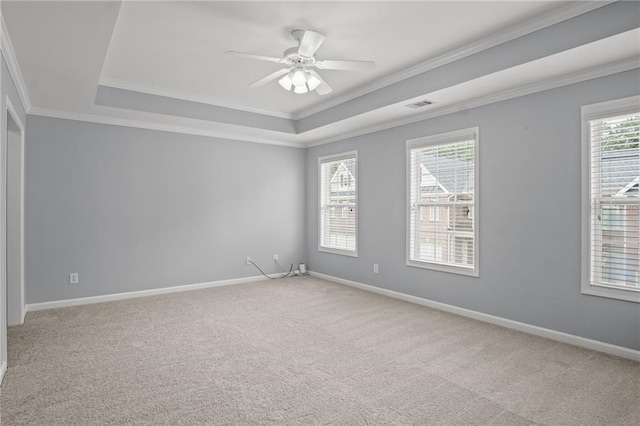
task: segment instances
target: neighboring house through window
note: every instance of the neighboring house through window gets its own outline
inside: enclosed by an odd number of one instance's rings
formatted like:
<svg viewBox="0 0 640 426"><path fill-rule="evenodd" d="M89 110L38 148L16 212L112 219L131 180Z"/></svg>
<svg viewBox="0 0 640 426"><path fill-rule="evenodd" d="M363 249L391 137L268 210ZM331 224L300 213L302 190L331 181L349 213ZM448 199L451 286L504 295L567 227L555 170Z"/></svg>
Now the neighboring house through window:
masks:
<svg viewBox="0 0 640 426"><path fill-rule="evenodd" d="M638 191L640 180L640 154L639 139L640 117L640 96L582 107L583 143L582 238L582 293L640 302L640 220L639 216L640 202Z"/></svg>
<svg viewBox="0 0 640 426"><path fill-rule="evenodd" d="M478 244L477 210L475 208L478 202L477 178L478 174L478 128L473 128L407 141L408 200L407 265L475 276L478 276L477 248ZM429 221L420 220L427 208Z"/></svg>
<svg viewBox="0 0 640 426"><path fill-rule="evenodd" d="M429 220L433 222L435 222L439 220L439 215L440 207L432 206L430 206L429 209Z"/></svg>
<svg viewBox="0 0 640 426"><path fill-rule="evenodd" d="M319 250L322 251L353 256L357 256L357 152L351 152L319 158L319 203L320 207L319 234Z"/></svg>

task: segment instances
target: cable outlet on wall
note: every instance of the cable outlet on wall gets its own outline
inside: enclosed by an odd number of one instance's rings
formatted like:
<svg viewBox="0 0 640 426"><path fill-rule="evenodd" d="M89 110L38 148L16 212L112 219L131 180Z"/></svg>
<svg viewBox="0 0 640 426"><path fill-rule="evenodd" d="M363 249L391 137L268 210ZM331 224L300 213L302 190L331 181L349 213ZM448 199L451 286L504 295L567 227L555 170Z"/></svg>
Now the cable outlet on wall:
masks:
<svg viewBox="0 0 640 426"><path fill-rule="evenodd" d="M246 264L248 265L252 262L252 258L249 256L247 256L246 259Z"/></svg>
<svg viewBox="0 0 640 426"><path fill-rule="evenodd" d="M376 275L378 272L378 264L374 264L373 267L373 271Z"/></svg>
<svg viewBox="0 0 640 426"><path fill-rule="evenodd" d="M77 273L70 273L69 276L69 284L74 285L79 283L79 274Z"/></svg>
<svg viewBox="0 0 640 426"><path fill-rule="evenodd" d="M273 257L273 261L276 262L279 260L278 255L279 254L274 254Z"/></svg>

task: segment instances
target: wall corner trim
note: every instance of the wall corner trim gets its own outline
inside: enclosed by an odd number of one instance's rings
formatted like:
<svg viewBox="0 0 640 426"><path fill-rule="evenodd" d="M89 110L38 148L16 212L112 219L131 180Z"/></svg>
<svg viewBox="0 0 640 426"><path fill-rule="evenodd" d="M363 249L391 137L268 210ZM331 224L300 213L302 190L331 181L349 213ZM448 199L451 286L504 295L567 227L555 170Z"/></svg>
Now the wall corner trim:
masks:
<svg viewBox="0 0 640 426"><path fill-rule="evenodd" d="M8 68L17 90L19 96L26 114L28 114L32 107L30 99L20 67L3 17L0 13L0 49L5 60Z"/></svg>
<svg viewBox="0 0 640 426"><path fill-rule="evenodd" d="M95 296L61 300L48 302L36 303L26 305L27 312L31 312L43 310L92 304L108 302L129 299L190 291L254 282L262 281L268 279L263 276L252 276L248 277L231 279L200 283L182 285L153 289Z"/></svg>
<svg viewBox="0 0 640 426"><path fill-rule="evenodd" d="M443 303L382 288L336 277L316 272L310 271L310 275L329 281L412 303L462 316L545 338L572 345L640 362L640 351L625 347L615 345L549 329L528 324Z"/></svg>

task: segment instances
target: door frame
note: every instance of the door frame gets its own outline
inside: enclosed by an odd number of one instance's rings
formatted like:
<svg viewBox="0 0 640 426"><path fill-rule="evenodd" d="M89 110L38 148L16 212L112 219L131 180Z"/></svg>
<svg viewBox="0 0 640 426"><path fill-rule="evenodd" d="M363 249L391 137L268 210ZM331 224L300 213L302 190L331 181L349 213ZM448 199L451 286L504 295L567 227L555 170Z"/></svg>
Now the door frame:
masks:
<svg viewBox="0 0 640 426"><path fill-rule="evenodd" d="M6 110L7 118L10 114L12 120L16 123L20 131L20 198L20 210L21 214L20 235L20 248L21 252L20 261L20 315L20 324L23 324L26 316L25 263L25 127L18 114L9 97L7 95L6 100ZM8 157L9 151L8 147L9 143L8 138L8 121L5 127L6 139L4 149L4 166L5 170L4 177L5 184L4 201L5 230L3 243L4 247L4 256L6 260L8 252L6 222L7 212L8 176ZM9 266L5 261L6 269L3 273L6 277ZM7 293L9 284L8 280L6 280ZM6 299L6 293L3 298Z"/></svg>

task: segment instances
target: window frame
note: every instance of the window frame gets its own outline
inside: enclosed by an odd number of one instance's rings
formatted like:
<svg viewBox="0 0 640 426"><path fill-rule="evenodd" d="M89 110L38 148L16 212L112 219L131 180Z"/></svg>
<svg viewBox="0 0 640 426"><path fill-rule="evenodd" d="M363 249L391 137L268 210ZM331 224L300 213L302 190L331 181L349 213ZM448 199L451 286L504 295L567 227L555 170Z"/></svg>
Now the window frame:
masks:
<svg viewBox="0 0 640 426"><path fill-rule="evenodd" d="M429 221L431 222L435 222L439 221L440 213L439 215L440 210L440 206L429 206ZM422 216L422 210L420 213L421 213Z"/></svg>
<svg viewBox="0 0 640 426"><path fill-rule="evenodd" d="M480 152L479 147L480 143L479 126L412 139L406 140L406 159L405 163L406 169L406 197L405 201L406 215L406 228L405 232L406 248L405 261L407 266L474 277L479 277L480 253L480 234L479 230L480 218L479 209L480 193ZM474 228L473 232L474 244L473 254L474 258L473 268L430 262L411 260L411 246L410 242L411 222L411 153L413 149L465 141L474 139L474 179L473 206L474 210L473 217Z"/></svg>
<svg viewBox="0 0 640 426"><path fill-rule="evenodd" d="M591 147L592 149L590 122L618 116L632 114L640 112L640 96L632 96L630 97L583 106L581 108L581 246L581 294L603 297L640 303L640 291L602 284L592 284L591 279L591 235L592 231L591 226Z"/></svg>
<svg viewBox="0 0 640 426"><path fill-rule="evenodd" d="M317 235L318 241L318 251L333 254L341 255L351 257L358 257L358 236L359 232L358 228L359 204L358 154L357 150L318 157L318 183L317 187L318 193L318 231ZM354 158L355 162L354 180L355 192L355 213L354 217L355 235L355 250L345 250L322 246L322 195L322 164L326 162L332 162L349 158Z"/></svg>

